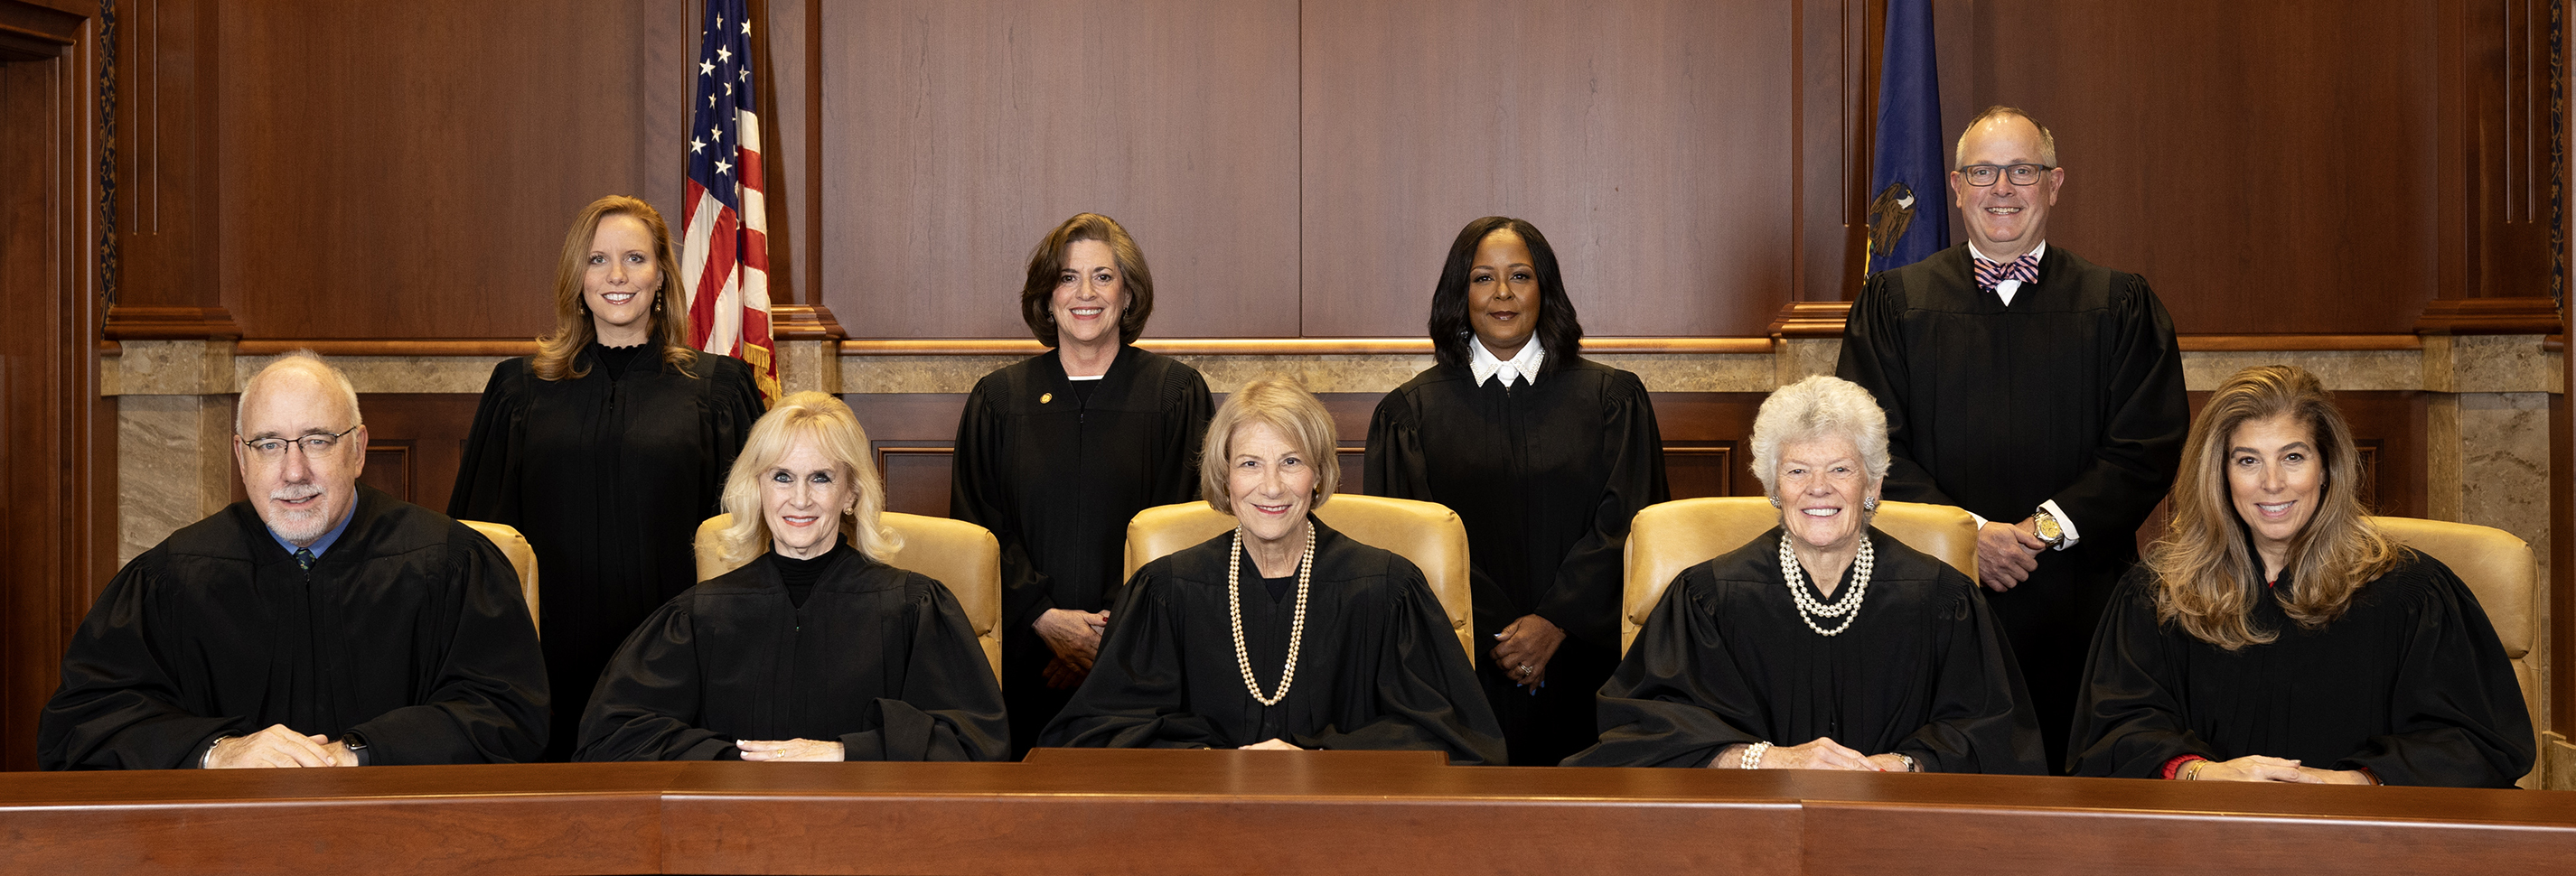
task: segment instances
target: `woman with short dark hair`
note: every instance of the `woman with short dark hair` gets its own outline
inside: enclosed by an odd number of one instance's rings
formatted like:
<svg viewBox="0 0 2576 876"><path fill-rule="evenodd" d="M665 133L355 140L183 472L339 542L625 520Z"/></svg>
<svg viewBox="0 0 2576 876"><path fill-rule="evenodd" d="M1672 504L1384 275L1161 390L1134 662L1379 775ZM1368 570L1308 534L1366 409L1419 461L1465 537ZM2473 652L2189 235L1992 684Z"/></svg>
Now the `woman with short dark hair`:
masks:
<svg viewBox="0 0 2576 876"><path fill-rule="evenodd" d="M2349 426L2316 376L2294 366L2270 365L2241 370L2213 393L2189 432L2182 473L2170 495L2172 526L2121 584L2094 637L2086 686L2076 711L2071 766L2077 775L2204 780L2509 787L2533 766L2532 725L2505 650L2473 592L2440 561L2396 543L2372 524L2357 496L2361 470Z"/></svg>
<svg viewBox="0 0 2576 876"><path fill-rule="evenodd" d="M1370 494L1437 502L1457 511L1468 531L1476 640L1493 646L1479 663L1479 676L1505 731L1515 765L1552 765L1595 741L1593 696L1616 664L1623 547L1635 511L1668 498L1659 430L1649 398L1637 375L1582 358L1580 323L1547 239L1527 221L1491 215L1467 224L1453 243L1431 302L1429 328L1437 363L1383 398L1372 417L1364 481Z"/></svg>
<svg viewBox="0 0 2576 876"><path fill-rule="evenodd" d="M1122 226L1107 216L1083 212L1053 229L1032 252L1020 299L1022 313L1035 338L1054 349L987 374L972 388L956 435L950 515L993 531L1002 548L1004 675L1015 752L1025 752L1092 667L1122 566L1125 525L1140 509L1188 501L1196 493L1197 452L1214 403L1202 377L1186 364L1133 346L1153 307L1154 282L1140 249Z"/></svg>

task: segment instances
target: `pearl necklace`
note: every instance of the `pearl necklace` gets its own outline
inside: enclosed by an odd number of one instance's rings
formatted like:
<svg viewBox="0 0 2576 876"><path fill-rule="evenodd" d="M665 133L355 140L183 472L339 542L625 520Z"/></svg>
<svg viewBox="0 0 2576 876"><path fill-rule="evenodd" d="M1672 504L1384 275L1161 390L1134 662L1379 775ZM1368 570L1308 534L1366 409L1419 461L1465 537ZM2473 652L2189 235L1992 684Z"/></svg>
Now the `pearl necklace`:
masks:
<svg viewBox="0 0 2576 876"><path fill-rule="evenodd" d="M1228 599L1235 657L1247 690L1265 707L1275 706L1284 699L1292 684L1297 665L1307 608L1315 546L1313 523L1308 522L1306 543L1298 570L1297 597L1287 655L1277 693L1265 696L1258 684L1247 654L1239 593L1239 575L1242 562L1242 527L1236 527L1229 556Z"/></svg>
<svg viewBox="0 0 2576 876"><path fill-rule="evenodd" d="M1820 603L1807 592L1804 573L1790 545L1790 537L1785 531L1781 537L1778 556L1781 570L1802 620L1819 635L1830 637L1840 634L1849 628L1866 596L1874 566L1874 548L1867 536L1863 534L1855 563L1853 581L1835 601L1829 604ZM1841 624L1829 630L1819 624L1817 618L1842 618Z"/></svg>

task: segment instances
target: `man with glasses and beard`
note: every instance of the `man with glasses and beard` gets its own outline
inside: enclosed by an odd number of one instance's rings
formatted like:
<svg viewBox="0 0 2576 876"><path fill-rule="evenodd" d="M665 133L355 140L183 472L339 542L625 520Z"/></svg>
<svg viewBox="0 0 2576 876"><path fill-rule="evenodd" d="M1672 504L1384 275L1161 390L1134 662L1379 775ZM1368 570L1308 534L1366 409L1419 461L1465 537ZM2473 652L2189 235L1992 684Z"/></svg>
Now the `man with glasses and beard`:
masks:
<svg viewBox="0 0 2576 876"><path fill-rule="evenodd" d="M126 565L105 589L74 636L62 666L60 686L40 717L39 754L44 769L291 767L522 761L536 756L545 740L547 683L533 625L512 567L490 541L453 519L357 483L368 439L348 377L306 351L280 358L251 379L240 396L233 450L249 498L179 531Z"/></svg>
<svg viewBox="0 0 2576 876"><path fill-rule="evenodd" d="M1970 241L1870 278L1850 311L1836 375L1868 388L1886 413L1892 463L1882 491L1885 499L1959 506L1980 517L1978 566L1989 604L2022 668L2052 769L2065 769L2067 737L2090 639L2119 575L2136 559L2135 532L2172 485L2189 420L2181 361L2170 317L2142 277L2096 265L2045 241L2046 220L2067 174L2058 164L2053 135L2018 109L1994 106L1970 122L1959 141L1949 184Z"/></svg>

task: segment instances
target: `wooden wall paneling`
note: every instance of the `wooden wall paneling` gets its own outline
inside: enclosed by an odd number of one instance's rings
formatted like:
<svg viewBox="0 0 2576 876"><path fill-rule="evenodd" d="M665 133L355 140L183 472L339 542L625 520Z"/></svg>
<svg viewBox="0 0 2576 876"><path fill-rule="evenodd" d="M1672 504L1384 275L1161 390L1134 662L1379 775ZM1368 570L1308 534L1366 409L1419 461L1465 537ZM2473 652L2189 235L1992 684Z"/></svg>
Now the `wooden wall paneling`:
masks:
<svg viewBox="0 0 2576 876"><path fill-rule="evenodd" d="M119 40L116 158L117 270L106 279L111 302L108 337L181 339L237 336L240 330L225 307L218 279L224 259L217 242L220 229L219 150L216 140L222 51L216 23L224 7L214 0L166 0L122 4Z"/></svg>
<svg viewBox="0 0 2576 876"><path fill-rule="evenodd" d="M1029 252L1051 228L1079 211L1105 212L1130 230L1153 269L1157 301L1148 334L1164 337L1294 337L1298 324L1297 3L1287 0L1209 4L1172 0L1041 3L903 0L826 6L822 9L823 167L823 300L856 337L1026 337L1016 302Z"/></svg>
<svg viewBox="0 0 2576 876"><path fill-rule="evenodd" d="M101 121L97 94L102 53L95 2L0 2L0 119L0 226L0 305L11 317L0 321L0 457L10 460L0 478L0 630L0 769L35 769L37 717L58 683L57 667L71 631L89 607L113 559L114 414L100 397L97 339L105 305L99 299Z"/></svg>
<svg viewBox="0 0 2576 876"><path fill-rule="evenodd" d="M565 231L578 208L605 194L633 194L655 205L678 230L683 116L696 24L694 4L636 0L533 0L506 4L287 2L225 5L217 27L220 52L218 135L222 265L196 281L216 280L247 338L479 338L531 336L552 328L552 278Z"/></svg>
<svg viewBox="0 0 2576 876"><path fill-rule="evenodd" d="M1875 97L1882 57L1884 3L1865 0L1793 0L1794 68L1784 82L1795 98L1796 138L1791 155L1796 170L1794 203L1795 271L1789 301L1838 301L1856 297L1864 276L1853 268L1862 262L1866 238L1865 205L1874 194L1867 192L1875 131Z"/></svg>
<svg viewBox="0 0 2576 876"><path fill-rule="evenodd" d="M813 261L820 253L813 240L813 176L818 169L813 145L817 144L813 99L819 96L812 53L818 44L813 24L820 9L820 0L751 0L748 6L756 22L752 44L756 65L758 110L763 123L762 158L769 262L768 277L770 301L777 304L815 304Z"/></svg>
<svg viewBox="0 0 2576 876"><path fill-rule="evenodd" d="M1460 228L1479 215L1504 214L1528 219L1549 237L1589 335L1760 335L1793 286L1799 121L1789 82L1797 77L1792 5L1775 0L1510 3L1482 0L1406 3L1318 0L1303 4L1303 325L1307 336L1419 336L1447 249Z"/></svg>
<svg viewBox="0 0 2576 876"><path fill-rule="evenodd" d="M1988 0L1974 4L1970 69L1945 68L1942 75L1971 77L1975 104L2020 105L2053 129L2068 177L2051 217L2050 240L2099 263L2145 275L2185 333L2231 333L2251 330L2338 333L2410 333L2414 317L2441 286L2456 244L2442 221L2466 176L2441 141L2465 130L2445 113L2441 17L2455 4L2402 0L2312 0L2251 4L2214 0L2145 4L2058 3L2047 0ZM2263 302L2258 315L2246 312L2247 300Z"/></svg>
<svg viewBox="0 0 2576 876"><path fill-rule="evenodd" d="M2550 0L2451 0L2442 11L2462 18L2460 66L2453 74L2466 82L2452 93L2467 101L2465 125L2443 132L2444 137L2466 139L2467 163L2457 171L2467 227L2469 264L2456 292L2444 298L2547 297L2554 252L2549 237L2553 163L2550 124Z"/></svg>

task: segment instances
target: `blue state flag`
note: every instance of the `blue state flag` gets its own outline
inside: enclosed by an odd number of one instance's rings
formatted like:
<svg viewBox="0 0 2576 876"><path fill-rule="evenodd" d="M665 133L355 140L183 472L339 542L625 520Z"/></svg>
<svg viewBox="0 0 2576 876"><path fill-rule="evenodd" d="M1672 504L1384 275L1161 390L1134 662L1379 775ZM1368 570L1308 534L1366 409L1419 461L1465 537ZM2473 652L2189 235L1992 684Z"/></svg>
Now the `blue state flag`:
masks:
<svg viewBox="0 0 2576 876"><path fill-rule="evenodd" d="M1916 262L1949 246L1948 203L1930 0L1888 0L1875 140L1866 217L1869 231L1866 270L1870 274Z"/></svg>

